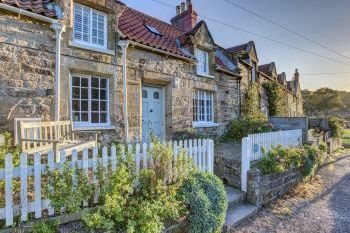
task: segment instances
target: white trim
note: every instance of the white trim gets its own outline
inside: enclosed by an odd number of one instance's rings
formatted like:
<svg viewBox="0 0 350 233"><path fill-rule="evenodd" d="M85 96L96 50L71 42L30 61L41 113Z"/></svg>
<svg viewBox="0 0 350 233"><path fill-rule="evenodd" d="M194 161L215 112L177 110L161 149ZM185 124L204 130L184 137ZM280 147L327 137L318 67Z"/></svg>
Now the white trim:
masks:
<svg viewBox="0 0 350 233"><path fill-rule="evenodd" d="M193 127L196 128L207 128L214 127L218 127L219 125L218 123L210 122L193 122Z"/></svg>
<svg viewBox="0 0 350 233"><path fill-rule="evenodd" d="M197 71L197 76L209 78L215 79L215 76L213 75L211 75L203 73L198 73Z"/></svg>
<svg viewBox="0 0 350 233"><path fill-rule="evenodd" d="M102 125L100 126L73 126L73 131L84 131L101 130L115 130L116 128L116 126L112 125L108 125L104 126Z"/></svg>
<svg viewBox="0 0 350 233"><path fill-rule="evenodd" d="M89 50L106 54L110 55L115 56L115 52L116 51L103 48L95 47L90 44L84 44L76 41L68 41L68 46L74 47L82 49Z"/></svg>

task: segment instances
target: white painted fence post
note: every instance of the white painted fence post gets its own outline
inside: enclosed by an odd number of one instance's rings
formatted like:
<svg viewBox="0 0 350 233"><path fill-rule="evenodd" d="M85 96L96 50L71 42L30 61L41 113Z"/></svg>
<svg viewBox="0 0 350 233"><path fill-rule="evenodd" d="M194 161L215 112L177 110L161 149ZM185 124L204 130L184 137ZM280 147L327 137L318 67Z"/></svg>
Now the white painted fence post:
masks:
<svg viewBox="0 0 350 233"><path fill-rule="evenodd" d="M28 192L27 185L28 171L27 154L22 153L20 156L20 166L21 180L20 178L21 184L21 206L20 204L21 210L21 221L23 221L23 222L28 220Z"/></svg>
<svg viewBox="0 0 350 233"><path fill-rule="evenodd" d="M242 159L241 176L241 187L242 191L247 192L248 172L250 170L250 166L251 148L251 139L248 137L246 137L242 139L242 156L241 161Z"/></svg>
<svg viewBox="0 0 350 233"><path fill-rule="evenodd" d="M48 163L49 171L51 171L52 172L55 168L55 164L54 159L55 161L55 156L53 151L50 151L48 154ZM54 209L51 205L49 200L48 215L49 213L49 217L50 216L54 215ZM52 190L52 187L49 187L49 190Z"/></svg>
<svg viewBox="0 0 350 233"><path fill-rule="evenodd" d="M13 170L12 155L8 154L6 155L5 164L5 203L6 207L5 208L6 226L11 226L13 223L13 197L12 192L13 186L12 182L13 176Z"/></svg>
<svg viewBox="0 0 350 233"><path fill-rule="evenodd" d="M35 213L35 218L38 219L42 217L41 195L41 154L37 153L35 153L34 156L34 187L35 193L34 195L35 199L34 203Z"/></svg>
<svg viewBox="0 0 350 233"><path fill-rule="evenodd" d="M110 158L111 162L111 166L112 172L115 172L116 170L117 165L117 161L116 148L114 144L111 148L111 156Z"/></svg>

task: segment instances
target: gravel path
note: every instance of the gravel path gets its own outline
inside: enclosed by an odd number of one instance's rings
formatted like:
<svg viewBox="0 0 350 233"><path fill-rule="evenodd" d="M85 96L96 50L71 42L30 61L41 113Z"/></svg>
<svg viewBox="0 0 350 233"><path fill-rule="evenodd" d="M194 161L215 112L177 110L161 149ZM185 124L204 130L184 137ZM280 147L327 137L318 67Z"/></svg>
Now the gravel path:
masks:
<svg viewBox="0 0 350 233"><path fill-rule="evenodd" d="M276 204L264 209L254 219L249 219L239 226L232 232L242 232L291 233L295 232L316 233L328 233L332 232L341 233L350 233L350 151L334 158L326 162L319 171L318 174L324 182L323 188L319 191L317 195L310 199L304 199L300 197L283 197L277 202L279 210L284 208L285 212L276 211Z"/></svg>

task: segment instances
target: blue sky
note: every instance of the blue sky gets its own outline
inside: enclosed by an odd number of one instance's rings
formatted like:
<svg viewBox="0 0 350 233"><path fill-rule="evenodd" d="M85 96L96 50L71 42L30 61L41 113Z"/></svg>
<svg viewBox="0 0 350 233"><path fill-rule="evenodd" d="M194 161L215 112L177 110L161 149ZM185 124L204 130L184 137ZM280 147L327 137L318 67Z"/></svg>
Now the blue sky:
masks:
<svg viewBox="0 0 350 233"><path fill-rule="evenodd" d="M313 90L325 86L340 90L350 90L350 60L336 55L277 27L235 7L222 0L192 0L194 7L198 14L221 21L274 39L306 50L349 63L349 64L339 64L310 54L304 53L246 33L206 20L207 23L216 43L224 47L231 47L252 40L256 43L259 60L259 64L264 64L275 60L278 73L286 72L289 79L293 76L294 68L298 68L301 75L302 88ZM350 57L350 12L350 0L344 0L271 0L229 0L279 23L349 57ZM175 14L175 9L162 5L151 0L121 0L131 7L168 22ZM182 0L157 0L174 6L180 4ZM309 75L323 73L338 73L340 72L349 72L346 74Z"/></svg>

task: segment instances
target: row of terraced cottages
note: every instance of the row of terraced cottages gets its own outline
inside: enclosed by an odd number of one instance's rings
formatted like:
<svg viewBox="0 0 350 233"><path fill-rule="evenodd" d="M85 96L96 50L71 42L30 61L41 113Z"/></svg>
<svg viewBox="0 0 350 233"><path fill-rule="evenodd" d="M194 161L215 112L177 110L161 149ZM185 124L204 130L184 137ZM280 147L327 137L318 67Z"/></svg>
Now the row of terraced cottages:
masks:
<svg viewBox="0 0 350 233"><path fill-rule="evenodd" d="M118 0L29 0L25 1L7 0L0 0L0 129L14 131L14 119L23 118L40 118L44 121L55 120L72 120L76 134L87 135L92 131L101 133L101 141L147 141L152 134L162 138L170 139L184 133L198 133L209 136L221 136L230 120L239 117L244 103L241 92L252 83L277 82L283 85L289 100L290 116L299 116L303 114L299 75L297 71L291 81L287 81L284 73L278 74L274 63L259 66L255 45L252 41L245 44L225 49L216 44L204 20L197 23L197 14L190 0L177 7L175 16L167 23L131 8ZM261 110L268 115L268 102L263 90L261 96Z"/></svg>

